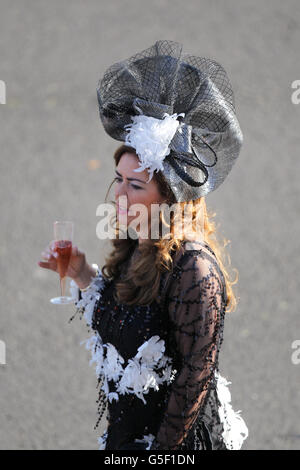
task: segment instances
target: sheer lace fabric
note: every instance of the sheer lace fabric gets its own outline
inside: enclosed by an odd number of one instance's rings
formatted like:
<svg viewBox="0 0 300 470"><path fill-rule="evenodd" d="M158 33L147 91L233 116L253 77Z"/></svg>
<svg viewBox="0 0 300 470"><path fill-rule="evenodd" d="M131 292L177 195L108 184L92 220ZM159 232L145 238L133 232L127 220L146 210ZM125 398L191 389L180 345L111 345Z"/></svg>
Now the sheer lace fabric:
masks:
<svg viewBox="0 0 300 470"><path fill-rule="evenodd" d="M162 449L167 450L194 449L239 449L249 433L240 415L232 410L226 380L220 376L218 369L218 358L223 335L226 295L224 278L213 253L207 245L196 242L183 245L175 255L173 270L162 275L158 300L147 306L128 306L124 304L117 304L113 298L114 282L96 278L91 291L82 294L84 298L76 302L77 309L84 313L88 325L94 330L94 334L86 343L92 354L92 362L96 364L96 372L101 388L99 394L99 414L98 425L107 406L108 427L99 439L100 449Z"/></svg>
<svg viewBox="0 0 300 470"><path fill-rule="evenodd" d="M176 279L172 283L169 295L168 311L177 350L181 359L180 372L172 386L170 397L163 421L158 432L156 440L160 448L169 449L176 449L184 440L197 419L204 410L209 391L215 383L215 371L218 367L218 356L222 339L224 318L225 287L218 267L210 254L206 251L196 252L190 251Z"/></svg>

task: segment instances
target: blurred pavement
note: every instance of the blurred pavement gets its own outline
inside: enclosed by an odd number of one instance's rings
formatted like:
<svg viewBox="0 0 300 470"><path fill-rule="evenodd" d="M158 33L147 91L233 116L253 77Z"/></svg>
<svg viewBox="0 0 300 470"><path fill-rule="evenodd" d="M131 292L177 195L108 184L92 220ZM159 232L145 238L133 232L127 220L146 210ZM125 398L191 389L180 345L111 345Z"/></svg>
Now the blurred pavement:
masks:
<svg viewBox="0 0 300 470"><path fill-rule="evenodd" d="M106 135L99 119L96 95L97 82L108 66L150 46L159 38L183 42L185 53L214 58L224 66L234 86L237 112L244 135L244 148L230 175L219 189L207 196L208 209L216 212L220 236L231 240L228 250L232 265L240 271L237 293L240 299L236 312L228 315L220 358L220 373L230 381L233 408L240 411L249 429L249 437L242 449L300 449L300 364L292 364L292 342L300 339L299 299L300 241L299 136L300 106L292 103L292 81L299 80L300 4L298 0L225 0L158 1L134 0L88 1L44 0L0 0L0 78L7 86L7 103L0 104L1 298L0 339L6 343L6 365L0 365L0 449L96 449L101 429L92 430L97 418L96 376L89 364L89 353L78 343L88 337L86 325L77 318L69 325L68 320L74 312L73 306L54 306L48 300L59 293L59 277L38 267L40 253L52 238L53 220L66 219L75 221L75 242L87 255L89 262L101 265L110 245L96 238L96 208L104 199L108 187L114 176L112 154L119 144Z"/></svg>

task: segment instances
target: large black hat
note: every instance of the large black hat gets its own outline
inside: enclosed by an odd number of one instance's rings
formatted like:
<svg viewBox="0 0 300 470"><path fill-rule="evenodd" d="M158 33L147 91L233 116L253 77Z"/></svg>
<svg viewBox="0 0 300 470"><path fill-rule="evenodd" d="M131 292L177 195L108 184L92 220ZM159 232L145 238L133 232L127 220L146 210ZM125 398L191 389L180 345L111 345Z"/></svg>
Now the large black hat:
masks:
<svg viewBox="0 0 300 470"><path fill-rule="evenodd" d="M108 68L99 82L97 90L100 117L105 130L111 137L135 148L140 160L140 167L135 171L142 171L147 168L152 179L153 171L161 171L169 184L178 202L194 200L216 189L226 178L239 154L243 140L243 136L236 116L233 91L228 77L222 66L211 59L182 54L182 45L176 42L167 40L159 40L153 46L127 59L112 65Z"/></svg>

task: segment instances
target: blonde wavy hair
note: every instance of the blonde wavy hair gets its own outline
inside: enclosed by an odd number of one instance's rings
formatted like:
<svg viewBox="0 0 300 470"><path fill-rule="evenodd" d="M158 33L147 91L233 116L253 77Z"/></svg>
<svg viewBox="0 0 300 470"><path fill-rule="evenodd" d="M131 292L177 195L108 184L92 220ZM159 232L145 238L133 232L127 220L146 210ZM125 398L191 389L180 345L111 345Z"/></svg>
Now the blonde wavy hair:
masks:
<svg viewBox="0 0 300 470"><path fill-rule="evenodd" d="M227 266L231 264L229 255L224 249L230 240L224 239L222 247L217 238L216 231L216 224L212 219L216 214L208 213L204 196L192 201L178 203L161 171L153 173L153 178L156 182L161 195L168 206L175 204L178 209L170 214L168 221L163 210L159 211L159 238L155 240L150 238L138 246L138 240L130 236L127 229L126 238L119 238L121 231L115 214L111 220L116 236L112 240L113 250L105 260L106 262L101 271L105 279L115 279L122 273L123 277L116 282L115 301L129 305L146 305L157 299L160 282L161 272L172 269L172 258L171 254L180 249L182 240L189 239L189 233L197 234L196 240L203 239L215 253L219 266L223 273L226 285L227 296L226 313L236 310L237 300L232 287L238 280L238 273L236 269L236 279L231 282L225 261L227 257ZM114 154L115 165L117 166L123 154L127 152L137 156L134 148L123 144L117 148ZM137 247L140 256L132 264L129 263L125 276L122 269ZM184 228L183 232L177 229L181 222L184 213ZM106 203L109 191L116 178L110 183L105 199ZM116 204L115 200L109 203Z"/></svg>

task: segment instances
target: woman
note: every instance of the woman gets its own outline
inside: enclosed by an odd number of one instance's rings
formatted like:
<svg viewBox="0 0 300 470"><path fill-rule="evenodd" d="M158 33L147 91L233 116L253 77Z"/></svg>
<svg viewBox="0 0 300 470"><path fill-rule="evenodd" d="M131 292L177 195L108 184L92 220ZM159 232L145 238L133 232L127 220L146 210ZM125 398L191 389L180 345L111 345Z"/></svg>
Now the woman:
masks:
<svg viewBox="0 0 300 470"><path fill-rule="evenodd" d="M218 187L225 178L238 155L242 137L234 112L232 92L225 72L216 62L194 57L181 57L181 46L171 41L157 41L153 47L109 68L99 85L98 100L101 119L105 129L114 139L126 141L114 154L116 167L115 198L117 209L113 250L102 270L96 269L86 262L85 254L74 247L68 271L78 312L83 313L87 324L94 331L85 345L91 352L99 382L99 423L107 408L108 427L99 439L100 449L113 450L144 449L184 450L219 449L239 449L249 433L244 421L231 407L228 383L220 374L218 368L219 351L223 338L225 312L236 307L232 285L222 261L221 250L214 235L215 229L207 214L204 195ZM57 271L55 254L51 245L43 255L49 258L39 266ZM138 224L134 224L136 203L143 208ZM158 236L152 232L153 224L158 228ZM151 212L158 205L162 210ZM170 213L170 206L176 209Z"/></svg>

